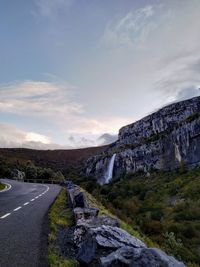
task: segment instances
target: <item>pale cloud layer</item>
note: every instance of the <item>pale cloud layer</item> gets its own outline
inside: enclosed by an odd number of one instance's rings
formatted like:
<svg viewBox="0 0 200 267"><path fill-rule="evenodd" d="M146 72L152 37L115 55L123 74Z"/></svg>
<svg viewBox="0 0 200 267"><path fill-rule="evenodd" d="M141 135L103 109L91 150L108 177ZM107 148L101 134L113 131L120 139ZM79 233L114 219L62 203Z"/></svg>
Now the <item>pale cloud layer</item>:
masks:
<svg viewBox="0 0 200 267"><path fill-rule="evenodd" d="M79 104L71 100L70 95L72 92L73 88L67 85L55 84L47 82L33 81L25 81L18 83L13 83L9 85L2 85L0 88L0 111L21 114L32 114L46 116L51 116L63 114L77 114L82 113L82 106Z"/></svg>
<svg viewBox="0 0 200 267"><path fill-rule="evenodd" d="M53 143L50 137L33 132L28 132L24 130L18 128L12 125L0 123L0 148L11 148L15 147L19 148L40 149L44 150L53 149L68 149L81 148L95 146L99 146L109 144L115 141L118 137L107 134L105 134L95 139L91 139L84 137L75 137L71 135L68 139L65 145L61 145L59 144Z"/></svg>
<svg viewBox="0 0 200 267"><path fill-rule="evenodd" d="M37 133L22 131L24 130L19 129L12 125L6 124L0 124L0 147L5 148L19 147L19 148L23 147L30 148L44 149L51 148L58 148L58 146L56 145L51 144L51 141L49 137Z"/></svg>
<svg viewBox="0 0 200 267"><path fill-rule="evenodd" d="M92 146L114 142L119 129L123 126L133 122L169 103L200 95L200 21L199 16L200 0L172 0L160 1L156 0L142 1L121 0L99 1L53 0L30 0L18 9L19 3L11 10L8 4L3 4L0 13L3 24L17 25L2 33L2 40L0 47L2 63L0 67L0 115L3 122L10 126L6 129L4 123L4 135L1 139L11 144L13 139L15 144L38 145L61 147L77 147ZM10 133L9 127L13 127L17 137L22 130L23 136L18 143ZM52 73L47 75L42 73Z"/></svg>
<svg viewBox="0 0 200 267"><path fill-rule="evenodd" d="M107 46L115 57L122 58L131 57L133 60L126 60L121 74L128 73L129 84L131 83L140 91L147 95L150 93L160 95L160 107L173 99L178 99L181 95L181 91L192 91L186 95L195 96L197 92L196 88L200 87L200 78L199 74L200 68L200 23L199 16L200 2L196 0L189 1L185 1L167 1L152 5L147 5L139 9L128 12L125 16L112 20L107 24L102 39L102 44ZM136 91L135 95L140 97Z"/></svg>
<svg viewBox="0 0 200 267"><path fill-rule="evenodd" d="M130 122L131 120L126 118L112 117L104 117L94 118L85 114L85 110L82 105L72 100L73 96L73 91L75 87L60 83L55 83L36 81L25 81L0 86L0 112L15 114L21 116L25 115L29 117L29 122L34 117L44 121L49 120L58 132L64 132L67 140L60 142L63 144L57 145L49 137L33 132L29 132L20 130L14 126L5 124L1 124L1 133L0 140L2 140L0 146L6 146L10 147L13 145L21 147L33 147L46 149L47 148L69 148L93 146L105 144L105 139L99 139L98 137L106 132L113 133L117 132L121 126ZM108 140L108 143L112 140Z"/></svg>

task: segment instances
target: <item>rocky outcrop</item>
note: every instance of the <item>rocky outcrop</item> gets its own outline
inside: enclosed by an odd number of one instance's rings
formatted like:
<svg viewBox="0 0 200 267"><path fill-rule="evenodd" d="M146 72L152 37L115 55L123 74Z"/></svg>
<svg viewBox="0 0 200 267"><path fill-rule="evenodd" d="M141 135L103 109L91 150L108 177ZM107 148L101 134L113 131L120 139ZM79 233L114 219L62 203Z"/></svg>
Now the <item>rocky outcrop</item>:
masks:
<svg viewBox="0 0 200 267"><path fill-rule="evenodd" d="M147 248L146 244L119 227L119 221L109 216L98 216L98 209L89 206L83 192L80 191L79 187L75 185L71 182L67 182L66 185L68 191L68 195L75 218L76 224L73 234L74 243L77 249L76 258L82 266L117 267L123 266L132 267L141 267L145 266L152 267L185 267L185 265L177 260L173 257L169 256L161 250L153 248ZM82 200L79 202L74 201L79 194ZM85 206L82 206L83 202Z"/></svg>
<svg viewBox="0 0 200 267"><path fill-rule="evenodd" d="M198 149L200 146L200 97L195 98L170 105L132 124L126 126L120 129L118 139L116 142L109 146L107 150L98 155L91 158L87 161L85 170L86 174L96 176L101 185L105 180L105 174L109 164L112 155L116 153L113 176L116 177L123 173L142 171L147 173L154 169L172 170L178 167L183 163L190 167L200 165L200 150Z"/></svg>
<svg viewBox="0 0 200 267"><path fill-rule="evenodd" d="M25 173L17 169L13 169L11 173L11 178L18 181L24 181L25 177Z"/></svg>

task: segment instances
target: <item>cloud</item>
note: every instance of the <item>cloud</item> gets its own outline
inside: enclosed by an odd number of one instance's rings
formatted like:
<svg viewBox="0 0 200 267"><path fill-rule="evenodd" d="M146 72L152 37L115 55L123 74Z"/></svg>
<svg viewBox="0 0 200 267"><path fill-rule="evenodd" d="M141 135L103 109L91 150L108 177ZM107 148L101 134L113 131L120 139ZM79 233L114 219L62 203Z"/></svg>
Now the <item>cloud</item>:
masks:
<svg viewBox="0 0 200 267"><path fill-rule="evenodd" d="M157 26L153 20L155 16L156 9L155 6L153 6L149 5L136 10L134 10L128 13L123 17L115 21L110 21L106 27L102 40L103 43L112 46L130 46L134 45L143 40L150 34L150 32L154 30Z"/></svg>
<svg viewBox="0 0 200 267"><path fill-rule="evenodd" d="M186 89L179 91L176 97L176 99L182 101L180 100L185 100L190 98L200 96L200 89L198 88L194 89L196 88L186 88Z"/></svg>
<svg viewBox="0 0 200 267"><path fill-rule="evenodd" d="M200 58L200 52L195 52L188 55L181 56L175 59L164 67L159 71L157 72L159 78L156 83L155 86L156 89L164 92L165 95L169 101L175 101L182 100L196 96L200 96L200 92L198 88L200 88L200 78L198 70L197 72L197 68Z"/></svg>
<svg viewBox="0 0 200 267"><path fill-rule="evenodd" d="M68 142L72 147L77 148L77 147L81 148L85 147L100 146L106 145L110 144L114 142L118 139L118 137L117 135L107 134L109 133L105 133L98 137L93 137L93 140L92 138L88 136L89 137L85 137L74 135L75 136L71 135L68 139Z"/></svg>
<svg viewBox="0 0 200 267"><path fill-rule="evenodd" d="M110 144L114 142L118 139L118 136L117 135L113 135L106 133L102 135L98 138L98 142L99 141L101 145L105 145Z"/></svg>
<svg viewBox="0 0 200 267"><path fill-rule="evenodd" d="M167 104L170 102L184 99L199 95L200 79L199 73L200 69L200 52L199 48L200 38L200 22L199 17L200 1L196 0L190 1L185 0L181 1L175 0L173 1L166 1L161 4L154 4L131 11L119 18L112 19L106 26L102 39L101 45L109 49L109 60L114 62L120 70L114 76L120 77L125 85L123 92L131 94L134 90L133 98L137 99L134 104L138 106L138 102L142 101L143 105L140 112L134 110L135 114L139 113L138 118L140 118L150 111ZM131 86L138 89L134 89L130 90ZM116 89L119 83L114 85Z"/></svg>
<svg viewBox="0 0 200 267"><path fill-rule="evenodd" d="M71 95L74 88L67 84L60 84L38 81L22 81L24 82L13 83L5 85L0 85L0 111L9 113L22 114L26 113L26 114L42 116L52 116L64 114L79 114L83 112L83 107L79 103L71 101Z"/></svg>
<svg viewBox="0 0 200 267"><path fill-rule="evenodd" d="M104 134L98 138L86 137L74 135L69 136L67 140L66 144L60 145L52 142L51 138L47 136L34 132L30 132L20 129L13 125L0 123L0 148L24 148L35 149L46 150L51 149L49 150L60 149L72 149L104 145L109 144L116 140L118 136L113 136L108 134Z"/></svg>
<svg viewBox="0 0 200 267"><path fill-rule="evenodd" d="M2 124L1 122L0 127L0 147L5 148L9 148L18 147L18 148L22 147L36 149L52 149L59 148L59 145L53 144L51 143L51 139L47 136L32 132L27 132L9 124Z"/></svg>
<svg viewBox="0 0 200 267"><path fill-rule="evenodd" d="M133 118L112 116L101 116L103 117L98 116L94 118L90 116L80 116L74 118L74 121L71 121L71 130L68 130L72 133L87 134L97 135L101 135L106 132L113 134L116 134L121 127L133 121Z"/></svg>
<svg viewBox="0 0 200 267"><path fill-rule="evenodd" d="M59 14L60 13L67 10L71 5L73 2L73 0L35 0L36 8L37 6L37 11L41 16L49 18L53 18Z"/></svg>
<svg viewBox="0 0 200 267"><path fill-rule="evenodd" d="M95 117L88 115L83 106L77 102L72 100L75 87L65 83L37 81L24 81L15 83L5 84L0 86L0 112L7 114L12 114L16 115L23 120L24 116L28 117L30 121L36 118L38 122L43 123L47 126L47 121L51 123L51 128L50 132L55 131L62 136L62 141L60 138L52 141L47 137L36 133L41 129L33 127L28 133L26 133L16 128L11 129L7 126L6 131L3 131L0 137L3 141L0 145L11 147L12 146L22 146L34 148L72 148L92 146L100 145L102 142L97 140L99 136L106 132L113 134L118 132L118 129L122 126L131 122L132 120L127 118L110 116ZM18 140L16 140L10 136L11 133L16 134ZM3 135L3 132L8 132L8 137L6 140L6 134ZM64 145L60 146L56 144L58 142ZM73 139L69 137L73 135Z"/></svg>

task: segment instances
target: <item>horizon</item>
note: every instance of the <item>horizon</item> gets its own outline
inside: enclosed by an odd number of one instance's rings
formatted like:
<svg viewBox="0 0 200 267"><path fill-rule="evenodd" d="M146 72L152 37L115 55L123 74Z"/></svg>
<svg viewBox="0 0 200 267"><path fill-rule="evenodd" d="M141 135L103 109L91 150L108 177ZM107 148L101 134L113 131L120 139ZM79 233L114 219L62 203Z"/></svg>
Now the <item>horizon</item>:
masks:
<svg viewBox="0 0 200 267"><path fill-rule="evenodd" d="M3 3L0 11L1 19L0 29L2 40L0 44L1 57L0 100L0 148L25 148L46 150L63 149L72 149L104 145L111 143L116 140L119 129L140 119L171 103L199 96L200 80L199 76L200 64L200 24L198 11L200 7L200 2L196 0L189 1L185 0L181 1L135 0L100 1L54 0L34 0L28 1L22 0L20 4L7 1Z"/></svg>

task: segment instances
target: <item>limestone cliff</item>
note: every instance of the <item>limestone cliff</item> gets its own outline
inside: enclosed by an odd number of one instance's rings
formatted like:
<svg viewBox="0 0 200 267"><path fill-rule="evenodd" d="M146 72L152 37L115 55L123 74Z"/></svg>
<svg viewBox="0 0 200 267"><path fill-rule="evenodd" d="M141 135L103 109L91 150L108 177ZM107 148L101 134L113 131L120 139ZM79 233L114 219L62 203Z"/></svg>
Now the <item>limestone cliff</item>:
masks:
<svg viewBox="0 0 200 267"><path fill-rule="evenodd" d="M191 99L169 105L150 115L132 124L125 126L119 130L118 140L109 146L107 150L96 156L89 158L86 164L86 175L95 175L100 183L105 183L105 174L109 164L109 162L113 154L116 154L113 172L113 177L116 177L123 173L142 171L147 173L154 169L172 170L184 163L188 166L196 166L200 164L200 97L196 97Z"/></svg>

